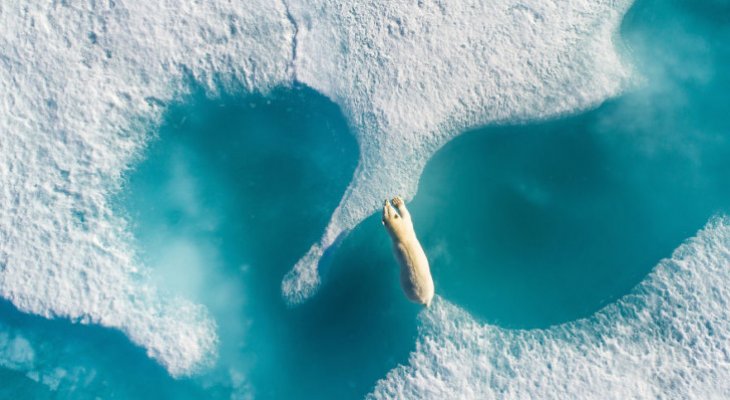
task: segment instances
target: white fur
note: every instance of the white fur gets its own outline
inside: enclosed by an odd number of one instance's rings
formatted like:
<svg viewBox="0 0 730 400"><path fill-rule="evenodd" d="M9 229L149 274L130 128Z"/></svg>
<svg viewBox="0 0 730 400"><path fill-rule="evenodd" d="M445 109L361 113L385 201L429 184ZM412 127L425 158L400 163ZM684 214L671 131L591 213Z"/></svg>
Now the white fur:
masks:
<svg viewBox="0 0 730 400"><path fill-rule="evenodd" d="M393 241L394 252L400 265L400 278L402 287L406 295L411 301L430 306L434 293L434 285L431 275L428 260L416 236L411 217L403 201L399 196L392 199L393 207L387 199L384 204L382 221Z"/></svg>

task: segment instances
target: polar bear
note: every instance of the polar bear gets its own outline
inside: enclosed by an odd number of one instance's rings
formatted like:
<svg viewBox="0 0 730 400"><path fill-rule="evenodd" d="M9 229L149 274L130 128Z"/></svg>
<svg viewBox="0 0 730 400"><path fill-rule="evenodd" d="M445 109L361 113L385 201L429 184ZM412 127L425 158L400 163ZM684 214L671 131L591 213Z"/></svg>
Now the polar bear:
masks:
<svg viewBox="0 0 730 400"><path fill-rule="evenodd" d="M400 265L400 278L402 287L407 297L412 301L429 307L434 295L434 285L431 275L428 260L416 236L411 217L401 197L393 197L391 206L390 202L386 199L384 204L382 222L389 234L393 242L394 252Z"/></svg>

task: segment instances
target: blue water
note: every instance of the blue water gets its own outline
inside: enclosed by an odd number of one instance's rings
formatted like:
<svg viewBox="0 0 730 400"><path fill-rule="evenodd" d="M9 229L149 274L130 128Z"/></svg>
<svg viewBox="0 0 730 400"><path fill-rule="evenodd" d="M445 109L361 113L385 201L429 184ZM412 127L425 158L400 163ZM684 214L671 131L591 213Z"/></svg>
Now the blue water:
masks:
<svg viewBox="0 0 730 400"><path fill-rule="evenodd" d="M357 397L365 394L376 380L405 359L415 343L417 307L403 301L395 279L386 235L372 221L356 231L331 262L330 285L325 285L315 299L300 307L288 309L282 301L280 287L282 277L320 235L353 175L358 155L357 145L336 105L310 89L299 87L279 90L271 95L208 99L198 94L171 110L157 139L149 148L147 157L130 176L122 203L126 205L131 220L136 221L135 231L144 262L154 268L159 286L206 305L219 325L221 343L220 370L234 369L248 378L258 398L322 397L327 398Z"/></svg>
<svg viewBox="0 0 730 400"><path fill-rule="evenodd" d="M706 223L710 216L730 210L730 107L728 62L730 58L730 3L638 1L623 21L622 34L626 49L645 80L644 86L587 113L537 124L486 128L467 133L446 145L428 164L411 209L432 262L432 267L439 293L486 321L508 327L541 327L585 317L629 291L663 258Z"/></svg>
<svg viewBox="0 0 730 400"><path fill-rule="evenodd" d="M45 343L48 363L81 365L88 374L74 384L62 380L55 392L12 369L0 368L0 398L225 398L246 393L265 399L313 398L328 399L360 398L415 348L418 307L406 302L398 284L397 268L377 213L358 226L328 260L320 291L309 303L287 309L280 295L281 278L321 234L353 174L359 156L357 144L337 106L308 87L294 86L267 94L225 94L211 99L198 91L169 107L162 125L137 164L129 172L122 192L114 199L118 212L129 220L137 253L161 289L205 305L217 323L221 350L216 365L195 377L176 380L117 331L21 314L7 303L0 304L0 326L19 331L36 343ZM624 294L714 214L730 211L730 73L730 4L724 1L641 0L628 12L620 32L625 54L645 80L643 84L591 111L526 125L488 127L468 132L446 145L427 165L411 207L419 236L430 259L438 294L487 322L510 328L544 327L586 316Z"/></svg>

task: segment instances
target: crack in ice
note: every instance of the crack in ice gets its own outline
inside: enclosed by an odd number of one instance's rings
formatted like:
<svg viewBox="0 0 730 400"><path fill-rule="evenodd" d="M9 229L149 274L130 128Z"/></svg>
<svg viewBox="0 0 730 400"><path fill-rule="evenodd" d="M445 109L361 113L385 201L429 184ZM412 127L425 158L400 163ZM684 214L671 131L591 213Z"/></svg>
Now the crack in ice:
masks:
<svg viewBox="0 0 730 400"><path fill-rule="evenodd" d="M6 34L0 36L0 86L3 90L0 107L0 194L0 225L0 295L25 312L97 324L121 330L174 376L188 375L209 364L217 349L216 325L203 306L167 297L144 278L144 268L135 257L126 222L112 211L108 196L122 185L122 174L144 149L167 104L190 91L191 80L212 93L224 89L265 92L275 86L300 82L326 95L340 106L359 142L360 160L352 181L323 234L281 283L284 296L292 305L313 295L321 281L317 267L320 257L388 197L400 193L407 201L413 196L421 170L432 153L463 130L472 126L516 120L532 120L588 108L621 91L630 73L619 59L611 39L630 1L573 0L566 2L521 1L531 12L511 12L512 0L433 2L343 2L332 0L286 0L281 4L257 0L243 5L222 0L199 2L171 0L162 5L154 2L86 3L73 6L4 3L0 18Z"/></svg>
<svg viewBox="0 0 730 400"><path fill-rule="evenodd" d="M291 26L292 31L291 44L291 56L288 67L293 81L297 81L297 73L296 68L298 45L299 26L290 9L288 4L286 0L282 0L282 3L285 10L285 14L288 21Z"/></svg>

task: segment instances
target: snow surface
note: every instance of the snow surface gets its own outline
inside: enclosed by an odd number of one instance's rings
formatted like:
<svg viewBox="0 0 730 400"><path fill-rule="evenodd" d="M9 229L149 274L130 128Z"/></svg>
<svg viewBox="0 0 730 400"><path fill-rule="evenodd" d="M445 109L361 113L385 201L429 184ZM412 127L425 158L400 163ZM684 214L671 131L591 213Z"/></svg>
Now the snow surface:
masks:
<svg viewBox="0 0 730 400"><path fill-rule="evenodd" d="M296 47L293 72L296 78L324 94L340 105L358 139L361 156L354 177L319 242L313 245L281 283L283 295L292 304L301 302L316 292L319 283L318 262L328 248L381 205L383 200L397 194L408 200L414 196L422 169L435 151L455 136L472 127L493 123L536 120L589 108L620 92L631 80L631 69L619 58L614 41L621 20L632 1L578 0L565 1L505 0L488 1L470 0L451 1L343 2L336 0L289 0L289 12L296 24Z"/></svg>
<svg viewBox="0 0 730 400"><path fill-rule="evenodd" d="M647 278L630 294L588 318L542 330L508 330L479 323L461 309L441 299L421 314L423 324L415 352L411 354L408 365L397 367L378 383L370 397L376 399L430 398L489 399L573 399L730 399L730 354L727 346L730 336L730 217L716 217L701 231L678 248L670 258L663 260Z"/></svg>
<svg viewBox="0 0 730 400"><path fill-rule="evenodd" d="M145 270L135 258L125 221L111 212L108 196L119 188L121 177L150 138L149 127L158 122L165 104L188 90L190 79L214 89L219 84L238 84L249 90L264 90L291 78L288 69L292 32L281 3L248 1L245 8L225 1L187 2L56 1L52 2L3 2L0 6L0 89L0 216L0 295L22 310L48 317L61 317L120 329L176 376L188 374L214 360L217 340L215 324L204 308L186 300L162 296L146 276Z"/></svg>
<svg viewBox="0 0 730 400"><path fill-rule="evenodd" d="M465 129L482 124L533 120L583 110L619 93L632 77L630 68L618 57L614 40L622 17L632 2L600 0L541 1L536 0L353 2L321 0L274 2L251 0L245 2L168 0L156 2L95 1L3 2L0 9L0 203L0 295L25 312L118 328L175 376L191 375L215 360L217 343L216 326L205 307L160 293L135 255L126 221L112 212L108 198L120 188L123 174L142 153L167 104L184 96L194 82L212 92L221 89L265 92L276 86L301 82L325 94L341 107L360 143L360 161L352 181L322 237L283 280L282 293L292 305L314 294L319 283L317 263L324 251L379 206L383 198L396 194L412 199L423 165L438 148ZM467 332L484 330L452 307L442 303L423 318L430 326L443 326L447 336L451 317ZM4 363L23 363L23 339L3 339ZM423 340L412 363L432 372L429 362L418 363L417 357L430 351ZM477 349L471 338L458 355L472 348L477 358L490 351ZM396 382L412 373L410 368L391 373ZM398 383L381 383L378 394Z"/></svg>

